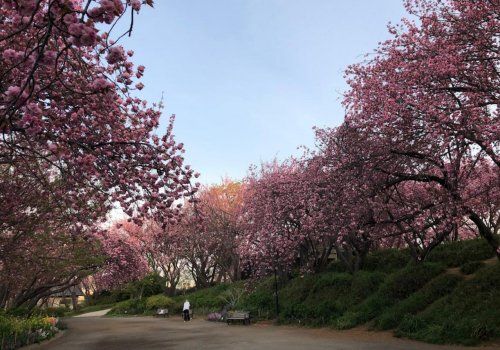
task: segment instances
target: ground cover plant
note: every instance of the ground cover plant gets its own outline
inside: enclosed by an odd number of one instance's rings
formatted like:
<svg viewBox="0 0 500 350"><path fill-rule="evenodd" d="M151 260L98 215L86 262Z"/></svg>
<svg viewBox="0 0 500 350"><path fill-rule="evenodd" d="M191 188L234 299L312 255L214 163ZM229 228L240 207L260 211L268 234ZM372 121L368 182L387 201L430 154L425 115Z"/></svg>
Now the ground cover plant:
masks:
<svg viewBox="0 0 500 350"><path fill-rule="evenodd" d="M416 315L408 315L399 325L396 332L398 335L434 343L456 343L468 345L477 344L482 341L498 338L500 334L500 319L499 315L500 305L500 263L480 269L474 277L461 283L449 294L438 300L422 312Z"/></svg>
<svg viewBox="0 0 500 350"><path fill-rule="evenodd" d="M421 264L401 264L393 251L378 251L367 256L367 261L374 261L355 274L331 271L313 274L298 274L287 280L281 280L279 284L279 302L280 312L278 321L283 324L297 324L309 326L323 326L344 329L366 324L372 329L393 330L397 335L435 343L458 343L467 345L498 338L499 324L498 291L500 287L498 275L500 264L496 263L485 265L471 274L472 279L447 267L450 263L450 256L462 255L479 256L487 243L471 239L460 244L449 243L442 246L439 256L432 262ZM255 320L276 319L276 309L274 291L274 278L269 277L248 282L244 294L234 308L251 312ZM207 314L219 312L223 307L221 296L232 288L242 288L242 284L226 284L199 290L176 298L178 307L187 298L195 307L199 307ZM481 257L489 259L494 254L490 251ZM458 325L451 327L452 323L459 319ZM441 322L448 325L444 328L440 327Z"/></svg>

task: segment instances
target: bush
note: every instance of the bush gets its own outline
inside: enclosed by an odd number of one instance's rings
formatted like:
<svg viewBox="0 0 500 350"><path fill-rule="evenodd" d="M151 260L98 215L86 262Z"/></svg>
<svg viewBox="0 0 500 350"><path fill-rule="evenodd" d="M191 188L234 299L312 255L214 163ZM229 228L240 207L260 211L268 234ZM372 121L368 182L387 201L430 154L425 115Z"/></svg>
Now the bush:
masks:
<svg viewBox="0 0 500 350"><path fill-rule="evenodd" d="M411 265L389 276L385 283L381 286L380 293L384 294L396 301L401 300L405 298L425 285L430 280L444 271L444 267L440 264L430 263L423 263L416 265Z"/></svg>
<svg viewBox="0 0 500 350"><path fill-rule="evenodd" d="M433 249L429 254L426 261L433 262L439 262L451 267L457 267L469 262L485 260L494 256L493 248L483 239L476 239L472 240L468 240L451 242L442 244Z"/></svg>
<svg viewBox="0 0 500 350"><path fill-rule="evenodd" d="M173 306L174 302L172 299L162 294L148 297L146 300L145 306L147 310L156 310L160 308L170 308Z"/></svg>
<svg viewBox="0 0 500 350"><path fill-rule="evenodd" d="M434 343L455 343L467 345L472 345L483 341L500 337L500 263L485 267L477 272L474 278L460 283L451 294L438 300L425 310L411 319L412 323L408 321L402 322L396 331L398 335Z"/></svg>
<svg viewBox="0 0 500 350"><path fill-rule="evenodd" d="M198 315L202 314L206 314L222 310L226 303L226 299L229 294L233 294L238 292L230 292L231 289L241 289L243 285L242 281L232 284L224 283L213 287L202 289L183 295L179 295L173 298L174 302L173 309L173 313L181 313L183 304L186 299L188 299L192 307Z"/></svg>
<svg viewBox="0 0 500 350"><path fill-rule="evenodd" d="M371 295L360 304L333 322L333 326L340 329L350 328L365 323L374 318L399 301L404 299L424 286L430 280L442 272L444 269L442 265L429 263L423 263L418 265L411 265L390 275L379 288L377 292Z"/></svg>
<svg viewBox="0 0 500 350"><path fill-rule="evenodd" d="M460 267L460 271L464 274L469 275L474 273L481 268L485 266L485 265L483 262L479 261L471 261L473 262L468 262L464 264Z"/></svg>
<svg viewBox="0 0 500 350"><path fill-rule="evenodd" d="M41 314L54 317L64 317L67 313L71 311L72 310L66 307L48 307L48 308L40 310L41 312Z"/></svg>
<svg viewBox="0 0 500 350"><path fill-rule="evenodd" d="M281 309L280 322L285 323L297 323L315 326L321 326L330 324L340 317L347 310L351 307L360 303L368 296L374 292L385 278L385 274L376 272L360 271L354 275L346 273L337 273L327 272L315 275L309 275L294 279L284 286L280 292L280 305ZM274 302L270 310L274 312Z"/></svg>
<svg viewBox="0 0 500 350"><path fill-rule="evenodd" d="M163 293L165 288L166 283L166 279L156 273L151 273L140 280L128 283L122 290L129 294L131 298L138 298L147 297Z"/></svg>
<svg viewBox="0 0 500 350"><path fill-rule="evenodd" d="M363 268L363 270L371 271L388 272L393 272L401 269L405 267L410 262L411 258L408 250L388 249L383 249L372 252L366 258Z"/></svg>
<svg viewBox="0 0 500 350"><path fill-rule="evenodd" d="M48 317L35 316L28 318L19 318L6 315L0 315L0 349L8 350L31 344L40 342L53 336L58 331L56 327L56 319Z"/></svg>
<svg viewBox="0 0 500 350"><path fill-rule="evenodd" d="M370 272L360 271L354 275L354 276L349 295L349 299L346 303L346 306L350 307L359 304L369 296L377 291L379 287L384 281L386 277L386 274L379 272Z"/></svg>
<svg viewBox="0 0 500 350"><path fill-rule="evenodd" d="M376 318L375 327L386 330L397 327L407 315L412 315L425 309L428 305L452 292L457 285L462 280L459 276L448 274L443 274L430 281L423 288L412 294L408 297L382 313L382 314Z"/></svg>
<svg viewBox="0 0 500 350"><path fill-rule="evenodd" d="M255 284L254 289L242 298L238 307L239 308L247 310L257 319L268 319L275 316L275 308L274 285L274 279L271 276Z"/></svg>
<svg viewBox="0 0 500 350"><path fill-rule="evenodd" d="M337 272L341 273L344 272L348 272L348 269L345 263L344 264L341 260L337 260L332 262L327 266L326 271L331 272Z"/></svg>
<svg viewBox="0 0 500 350"><path fill-rule="evenodd" d="M143 314L146 309L146 305L144 299L138 300L140 299L132 299L124 301L118 303L110 310L109 315L134 315Z"/></svg>

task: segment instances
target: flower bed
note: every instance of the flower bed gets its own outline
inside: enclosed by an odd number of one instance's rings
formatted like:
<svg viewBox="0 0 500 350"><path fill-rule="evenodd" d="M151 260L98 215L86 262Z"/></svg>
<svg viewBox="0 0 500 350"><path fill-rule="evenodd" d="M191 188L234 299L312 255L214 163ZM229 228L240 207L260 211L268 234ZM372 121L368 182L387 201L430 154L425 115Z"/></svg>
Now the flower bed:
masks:
<svg viewBox="0 0 500 350"><path fill-rule="evenodd" d="M42 341L50 338L58 332L57 323L58 325L58 319L53 317L42 317L38 316L27 318L22 318L12 317L4 315L0 315L0 349L5 350L11 350L34 343L38 343Z"/></svg>

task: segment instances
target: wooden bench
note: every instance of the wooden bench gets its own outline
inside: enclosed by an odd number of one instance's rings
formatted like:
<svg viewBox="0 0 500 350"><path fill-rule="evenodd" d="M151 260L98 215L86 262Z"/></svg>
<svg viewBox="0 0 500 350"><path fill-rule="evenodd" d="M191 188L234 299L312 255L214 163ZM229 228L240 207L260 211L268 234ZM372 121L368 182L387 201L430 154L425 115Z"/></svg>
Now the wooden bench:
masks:
<svg viewBox="0 0 500 350"><path fill-rule="evenodd" d="M156 310L156 312L155 316L160 316L167 317L169 316L169 312L168 309L164 309L160 308Z"/></svg>
<svg viewBox="0 0 500 350"><path fill-rule="evenodd" d="M245 325L250 325L250 314L249 312L241 311L232 311L234 312L229 312L226 319L228 325L235 322L240 322L240 321Z"/></svg>

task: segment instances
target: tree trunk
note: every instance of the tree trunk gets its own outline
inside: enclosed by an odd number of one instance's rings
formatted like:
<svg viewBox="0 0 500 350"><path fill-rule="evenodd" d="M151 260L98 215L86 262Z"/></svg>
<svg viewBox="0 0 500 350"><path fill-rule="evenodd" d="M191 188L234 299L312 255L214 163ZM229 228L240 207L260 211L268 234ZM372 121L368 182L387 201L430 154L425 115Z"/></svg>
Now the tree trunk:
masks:
<svg viewBox="0 0 500 350"><path fill-rule="evenodd" d="M497 257L500 261L500 240L498 236L490 229L476 213L472 212L469 215L469 217L474 223L477 227L480 234L488 243L491 246Z"/></svg>

